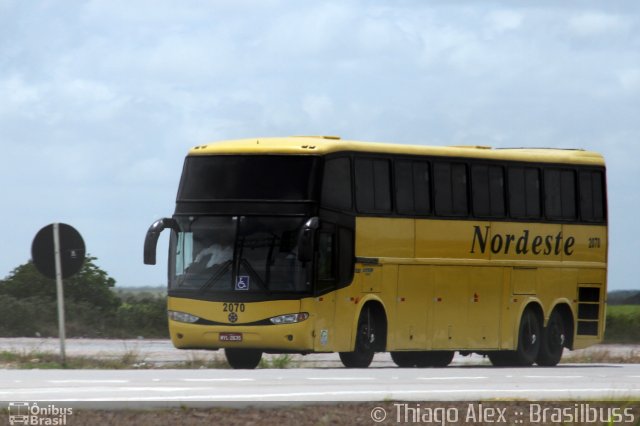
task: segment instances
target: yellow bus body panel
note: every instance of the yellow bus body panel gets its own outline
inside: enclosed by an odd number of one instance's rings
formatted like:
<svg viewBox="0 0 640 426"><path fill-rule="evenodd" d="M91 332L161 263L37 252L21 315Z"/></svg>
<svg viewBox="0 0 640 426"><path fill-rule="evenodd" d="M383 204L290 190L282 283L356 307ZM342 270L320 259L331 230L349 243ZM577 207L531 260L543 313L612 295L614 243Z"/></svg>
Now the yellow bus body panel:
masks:
<svg viewBox="0 0 640 426"><path fill-rule="evenodd" d="M398 217L355 217L355 274L351 284L319 297L244 303L245 312L238 312L238 322L231 325L223 303L168 297L168 309L193 314L216 325L189 324L169 321L171 339L177 348L197 348L250 347L276 351L328 352L353 350L358 319L363 306L370 301L383 306L387 322L386 350L462 350L467 351L512 350L516 348L520 317L528 306L538 306L546 324L554 309L561 306L569 309L573 319L573 350L600 342L604 336L607 283L607 225L576 224L406 218ZM201 145L190 150L189 155L324 155L342 151L470 158L492 160L584 165L604 167L604 160L599 153L578 150L532 149L488 149L481 147L438 147L347 141L332 137L247 138ZM299 323L286 325L245 325L279 315L307 311L311 317ZM243 333L243 342L221 342L218 335L230 332Z"/></svg>
<svg viewBox="0 0 640 426"><path fill-rule="evenodd" d="M573 349L582 348L601 341L604 331L604 307L606 295L606 226L600 226L447 220L358 217L356 221L356 255L360 257L374 257L378 265L360 264L356 266L356 279L362 281L351 292L341 291L350 297L359 286L361 293L374 294L384 303L388 318L387 350L515 350L520 318L525 308L533 303L541 308L545 324L554 308L562 304L570 307L574 322ZM592 336L576 335L578 320L578 289L583 286L600 288L599 312L597 322L597 334ZM354 310L354 319L359 311Z"/></svg>

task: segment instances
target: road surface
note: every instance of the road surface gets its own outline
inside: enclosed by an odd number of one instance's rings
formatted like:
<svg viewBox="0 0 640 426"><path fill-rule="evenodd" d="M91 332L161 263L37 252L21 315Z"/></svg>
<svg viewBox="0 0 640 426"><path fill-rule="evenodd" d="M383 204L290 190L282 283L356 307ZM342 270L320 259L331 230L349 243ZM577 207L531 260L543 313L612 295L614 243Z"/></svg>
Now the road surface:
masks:
<svg viewBox="0 0 640 426"><path fill-rule="evenodd" d="M424 369L378 368L361 369L307 368L284 369L234 370L223 369L205 370L151 369L147 370L0 370L0 401L57 401L84 406L109 402L118 407L205 405L215 406L231 403L251 405L261 401L274 401L288 403L294 401L385 401L394 400L417 401L462 401L506 399L553 400L640 400L640 364L615 365L599 364L573 364L547 368L528 368L456 367Z"/></svg>
<svg viewBox="0 0 640 426"><path fill-rule="evenodd" d="M196 360L208 360L212 358L224 359L222 351L190 350L176 350L168 339L66 339L66 356L86 356L105 359L120 359L124 356L135 358L148 365L164 366ZM640 359L640 345L596 345L586 349L574 351L565 351L563 362L606 359L606 358L625 359ZM0 338L0 352L6 351L30 354L40 352L59 353L59 340L55 338ZM296 355L291 356L291 366L306 368L327 367L343 367L337 354L311 354L306 356ZM456 354L451 366L472 365L476 366L491 365L487 359L477 355L473 355L465 357ZM372 367L395 367L388 353L375 355Z"/></svg>

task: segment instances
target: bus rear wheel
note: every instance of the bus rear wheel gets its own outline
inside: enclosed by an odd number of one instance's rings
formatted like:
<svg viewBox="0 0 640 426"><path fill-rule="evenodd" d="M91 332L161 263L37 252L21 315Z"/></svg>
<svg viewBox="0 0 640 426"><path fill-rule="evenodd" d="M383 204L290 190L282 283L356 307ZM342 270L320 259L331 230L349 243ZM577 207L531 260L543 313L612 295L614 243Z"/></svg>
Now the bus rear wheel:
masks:
<svg viewBox="0 0 640 426"><path fill-rule="evenodd" d="M417 352L409 352L393 351L390 353L392 361L399 367L402 368L409 368L416 367L418 363L418 359Z"/></svg>
<svg viewBox="0 0 640 426"><path fill-rule="evenodd" d="M537 360L541 345L541 335L542 328L540 319L536 312L531 308L527 308L523 313L520 323L517 350L513 351L501 351L489 352L488 357L493 365L502 367L509 366L530 366Z"/></svg>
<svg viewBox="0 0 640 426"><path fill-rule="evenodd" d="M543 329L540 350L536 362L540 366L554 366L558 364L562 356L563 351L566 339L566 330L562 316L558 311L553 311L549 319L547 326Z"/></svg>
<svg viewBox="0 0 640 426"><path fill-rule="evenodd" d="M376 337L375 330L375 320L369 308L361 313L358 321L357 332L354 350L353 352L340 352L339 355L344 366L348 368L367 368L372 362L375 352L375 341Z"/></svg>
<svg viewBox="0 0 640 426"><path fill-rule="evenodd" d="M453 359L454 355L454 351L427 351L425 352L421 352L421 356L419 361L417 365L419 367L445 367L449 365Z"/></svg>
<svg viewBox="0 0 640 426"><path fill-rule="evenodd" d="M454 355L454 351L408 351L404 352L391 352L391 358L398 367L405 368L420 367L418 368L429 367L447 367L451 362Z"/></svg>
<svg viewBox="0 0 640 426"><path fill-rule="evenodd" d="M259 365L262 355L262 351L255 349L225 348L225 356L229 365L234 369L255 369Z"/></svg>

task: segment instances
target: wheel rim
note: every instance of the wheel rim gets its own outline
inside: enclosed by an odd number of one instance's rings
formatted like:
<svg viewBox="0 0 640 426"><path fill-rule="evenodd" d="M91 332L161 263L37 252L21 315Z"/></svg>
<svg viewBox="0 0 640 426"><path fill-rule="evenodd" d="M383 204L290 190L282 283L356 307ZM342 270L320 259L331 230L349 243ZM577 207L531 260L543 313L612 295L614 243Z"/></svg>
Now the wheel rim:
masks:
<svg viewBox="0 0 640 426"><path fill-rule="evenodd" d="M551 350L556 351L562 348L564 345L566 338L563 325L556 319L549 324L549 345Z"/></svg>
<svg viewBox="0 0 640 426"><path fill-rule="evenodd" d="M375 338L374 329L370 325L365 322L361 324L359 335L359 339L358 345L361 351L366 352L372 351L374 342L375 342Z"/></svg>
<svg viewBox="0 0 640 426"><path fill-rule="evenodd" d="M523 338L524 348L526 352L530 352L531 350L535 348L536 344L538 341L538 337L537 328L535 323L535 319L530 313L527 317L525 325L525 332Z"/></svg>

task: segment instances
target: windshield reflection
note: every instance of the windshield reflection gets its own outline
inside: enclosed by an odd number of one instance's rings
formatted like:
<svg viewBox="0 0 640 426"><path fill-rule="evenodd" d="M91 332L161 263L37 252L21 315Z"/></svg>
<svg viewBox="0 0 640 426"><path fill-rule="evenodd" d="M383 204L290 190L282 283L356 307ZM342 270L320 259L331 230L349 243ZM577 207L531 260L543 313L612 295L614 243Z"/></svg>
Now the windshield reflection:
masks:
<svg viewBox="0 0 640 426"><path fill-rule="evenodd" d="M297 237L304 222L303 218L221 216L207 217L175 217L181 229L177 236L172 234L170 248L170 288L205 293L218 292L246 292L250 293L263 292L307 292L311 290L307 282L307 268L311 266L297 261Z"/></svg>

